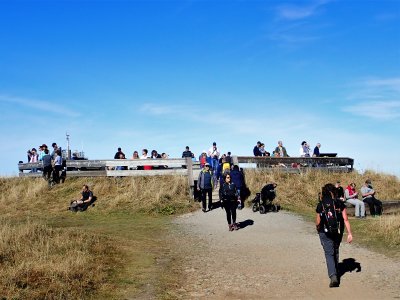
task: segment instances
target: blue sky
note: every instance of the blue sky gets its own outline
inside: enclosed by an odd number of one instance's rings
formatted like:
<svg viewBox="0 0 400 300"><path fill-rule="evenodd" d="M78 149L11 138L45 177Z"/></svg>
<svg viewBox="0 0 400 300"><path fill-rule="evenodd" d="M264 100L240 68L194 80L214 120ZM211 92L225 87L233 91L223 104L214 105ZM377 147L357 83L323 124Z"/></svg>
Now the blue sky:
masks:
<svg viewBox="0 0 400 300"><path fill-rule="evenodd" d="M339 156L355 158L355 168L361 171L368 169L400 175L400 107L400 1L370 1L342 0L300 1L0 1L0 131L1 135L0 175L16 175L18 160L26 160L26 149L55 142L66 148L65 132L69 132L72 150L83 150L90 159L111 159L119 146L128 157L144 148L168 153L172 157L179 157L187 144L196 155L216 141L222 152L230 151L238 155L251 155L256 141L262 140L270 152L281 139L291 156L297 156L301 141L306 140L313 148L318 141L322 144L321 152L337 152Z"/></svg>

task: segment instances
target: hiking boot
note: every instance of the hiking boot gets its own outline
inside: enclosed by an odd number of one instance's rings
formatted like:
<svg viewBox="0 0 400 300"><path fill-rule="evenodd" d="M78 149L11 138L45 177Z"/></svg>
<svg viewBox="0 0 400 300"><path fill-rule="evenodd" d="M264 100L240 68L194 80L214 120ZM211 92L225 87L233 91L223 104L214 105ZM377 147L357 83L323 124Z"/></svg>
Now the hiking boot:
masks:
<svg viewBox="0 0 400 300"><path fill-rule="evenodd" d="M334 287L338 287L339 285L339 283L336 275L332 275L330 278L331 281L330 282L329 286L330 288Z"/></svg>

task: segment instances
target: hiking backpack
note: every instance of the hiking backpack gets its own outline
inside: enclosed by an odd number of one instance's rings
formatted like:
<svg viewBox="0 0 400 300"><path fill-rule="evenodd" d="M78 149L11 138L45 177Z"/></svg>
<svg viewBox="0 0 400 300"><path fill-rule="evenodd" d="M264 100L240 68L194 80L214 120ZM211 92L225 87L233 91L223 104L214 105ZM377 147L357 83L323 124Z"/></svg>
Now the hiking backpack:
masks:
<svg viewBox="0 0 400 300"><path fill-rule="evenodd" d="M322 211L325 217L324 231L327 233L340 234L340 230L339 221L337 216L336 207L333 199L322 199L321 203L322 207Z"/></svg>

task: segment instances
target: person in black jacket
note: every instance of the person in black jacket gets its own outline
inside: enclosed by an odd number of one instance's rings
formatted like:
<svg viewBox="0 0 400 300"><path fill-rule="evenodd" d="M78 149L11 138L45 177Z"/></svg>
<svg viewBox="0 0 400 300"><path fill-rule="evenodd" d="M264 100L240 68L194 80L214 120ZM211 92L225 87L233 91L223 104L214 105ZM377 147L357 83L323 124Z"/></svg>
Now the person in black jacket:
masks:
<svg viewBox="0 0 400 300"><path fill-rule="evenodd" d="M219 197L222 202L222 206L226 212L226 216L229 228L229 231L237 230L240 228L236 222L236 211L238 204L238 196L236 187L234 183L231 183L231 177L229 173L224 175L224 182L219 191Z"/></svg>
<svg viewBox="0 0 400 300"><path fill-rule="evenodd" d="M242 186L243 188L245 184L244 182L244 178L243 174L239 171L239 167L238 165L234 165L233 170L230 172L231 180L235 185L237 189L237 193L239 197L241 203L241 207L245 206L244 205L244 197L242 197Z"/></svg>
<svg viewBox="0 0 400 300"><path fill-rule="evenodd" d="M335 185L336 194L337 198L341 200L342 201L344 201L345 200L344 195L344 190L342 186L341 185L340 181L337 181Z"/></svg>
<svg viewBox="0 0 400 300"><path fill-rule="evenodd" d="M81 196L80 200L75 200L71 202L69 207L68 209L72 211L83 211L87 209L89 205L93 205L94 206L93 202L96 200L96 196L94 196L92 191L90 190L88 185L84 184L82 189Z"/></svg>
<svg viewBox="0 0 400 300"><path fill-rule="evenodd" d="M316 208L316 228L319 235L320 241L324 251L328 273L330 280L329 287L339 287L339 282L338 273L339 249L342 239L344 231L344 227L346 227L347 233L347 242L351 243L353 238L344 203L337 198L335 187L333 184L326 184L322 189L322 197Z"/></svg>
<svg viewBox="0 0 400 300"><path fill-rule="evenodd" d="M255 146L254 145L253 152L254 156L262 156L260 150L259 151L261 144L261 143L259 140Z"/></svg>

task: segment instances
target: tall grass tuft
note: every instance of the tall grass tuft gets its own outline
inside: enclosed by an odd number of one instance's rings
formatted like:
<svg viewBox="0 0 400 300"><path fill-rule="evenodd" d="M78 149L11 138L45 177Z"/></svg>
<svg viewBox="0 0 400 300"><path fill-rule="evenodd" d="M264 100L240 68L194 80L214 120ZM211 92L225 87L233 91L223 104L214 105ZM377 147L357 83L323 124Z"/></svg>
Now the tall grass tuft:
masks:
<svg viewBox="0 0 400 300"><path fill-rule="evenodd" d="M111 211L120 209L127 210L131 212L142 212L148 214L171 214L181 211L187 211L193 209L189 196L189 188L187 184L187 178L183 176L154 176L152 177L101 178L67 178L66 184L61 184L49 189L46 182L40 178L28 178L24 179L14 178L0 178L0 189L2 192L0 196L0 208L3 213L10 216L23 215L41 214L44 209L49 212L57 212L64 211L71 201L79 198L83 184L88 184L90 188L98 198L96 205L96 211Z"/></svg>
<svg viewBox="0 0 400 300"><path fill-rule="evenodd" d="M101 284L105 282L108 270L107 263L98 263L97 259L104 259L109 260L110 255L114 250L113 246L103 238L92 236L76 230L68 229L54 229L36 222L28 222L23 224L13 225L2 220L2 226L0 230L0 298L11 299L76 299L83 298L100 288Z"/></svg>

